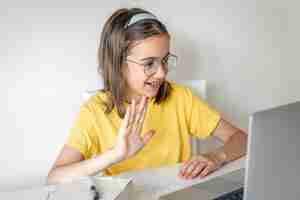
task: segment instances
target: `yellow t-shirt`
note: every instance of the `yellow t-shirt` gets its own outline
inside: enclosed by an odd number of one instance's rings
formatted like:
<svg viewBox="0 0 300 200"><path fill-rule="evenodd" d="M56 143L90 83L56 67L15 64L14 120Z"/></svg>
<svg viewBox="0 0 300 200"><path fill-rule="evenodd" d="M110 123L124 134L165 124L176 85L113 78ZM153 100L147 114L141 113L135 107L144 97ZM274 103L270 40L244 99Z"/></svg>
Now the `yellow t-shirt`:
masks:
<svg viewBox="0 0 300 200"><path fill-rule="evenodd" d="M190 134L200 138L204 138L210 135L217 125L220 119L220 115L206 103L202 101L199 97L193 95L188 88L171 82L172 90L169 97L163 102L159 104L154 104L154 98L150 99L143 126L142 135L153 128L156 132L147 145L139 152L129 159L113 165L105 170L105 175L115 175L119 173L134 170L138 170L146 168L159 167L165 165L173 164L190 159L191 150L190 145ZM121 120L118 115L115 108L110 114L105 114L103 108L103 101L106 97L105 93L99 91L95 96L91 97L87 102L82 105L78 116L67 140L68 145L80 151L86 160L94 155L106 151L114 146Z"/></svg>

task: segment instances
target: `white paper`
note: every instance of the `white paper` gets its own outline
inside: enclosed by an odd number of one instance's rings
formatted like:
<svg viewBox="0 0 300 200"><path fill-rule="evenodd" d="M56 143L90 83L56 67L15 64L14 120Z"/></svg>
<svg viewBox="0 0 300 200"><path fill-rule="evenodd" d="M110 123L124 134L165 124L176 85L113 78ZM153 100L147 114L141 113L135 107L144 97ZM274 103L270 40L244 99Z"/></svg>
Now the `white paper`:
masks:
<svg viewBox="0 0 300 200"><path fill-rule="evenodd" d="M57 185L56 189L52 191L49 200L63 200L67 199L78 200L84 200L82 199L92 200L94 194L91 190L91 186L95 186L100 196L100 200L115 200L116 198L124 200L129 200L128 196L124 196L124 198L120 196L123 191L126 190L128 185L131 181L130 179L125 179L106 177L86 177L79 180L68 183Z"/></svg>
<svg viewBox="0 0 300 200"><path fill-rule="evenodd" d="M48 193L48 188L44 187L35 187L37 188L32 188L20 189L16 191L2 192L0 192L0 199L6 200L29 200L27 199L34 200L46 200Z"/></svg>

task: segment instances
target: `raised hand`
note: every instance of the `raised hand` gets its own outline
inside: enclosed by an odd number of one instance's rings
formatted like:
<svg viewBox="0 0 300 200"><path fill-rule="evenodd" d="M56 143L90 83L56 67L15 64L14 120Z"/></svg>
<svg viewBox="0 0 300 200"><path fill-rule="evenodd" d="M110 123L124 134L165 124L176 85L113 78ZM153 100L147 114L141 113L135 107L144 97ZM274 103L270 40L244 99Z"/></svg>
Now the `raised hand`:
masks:
<svg viewBox="0 0 300 200"><path fill-rule="evenodd" d="M147 106L147 97L143 96L138 106L134 100L133 100L131 104L127 108L125 116L121 123L117 138L116 144L114 150L118 159L122 160L130 158L143 148L149 141L153 135L155 131L153 130L148 131L142 138L141 136L141 132L143 125L145 117Z"/></svg>

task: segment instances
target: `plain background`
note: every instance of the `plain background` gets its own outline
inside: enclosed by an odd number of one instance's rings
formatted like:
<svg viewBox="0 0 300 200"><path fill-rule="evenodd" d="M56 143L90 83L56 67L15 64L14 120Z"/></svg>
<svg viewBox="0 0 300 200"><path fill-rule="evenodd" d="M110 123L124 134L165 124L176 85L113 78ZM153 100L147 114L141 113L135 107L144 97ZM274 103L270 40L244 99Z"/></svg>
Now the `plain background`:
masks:
<svg viewBox="0 0 300 200"><path fill-rule="evenodd" d="M109 15L119 7L138 6L150 10L166 24L172 36L171 51L179 56L179 67L170 74L170 79L180 80L189 79L208 79L208 99L211 105L218 109L228 119L241 128L247 130L249 115L255 111L296 101L300 98L299 59L298 53L300 32L298 22L299 14L297 1L271 1L267 0L249 1L229 0L225 1L213 0L173 1L169 0L101 1L97 0L83 1L59 0L45 1L29 0L25 1L11 0L0 3L0 89L1 93L0 104L0 190L5 190L44 183L48 171L62 146L82 101L82 93L89 89L95 89L101 87L101 81L96 71L97 62L96 53L102 26Z"/></svg>

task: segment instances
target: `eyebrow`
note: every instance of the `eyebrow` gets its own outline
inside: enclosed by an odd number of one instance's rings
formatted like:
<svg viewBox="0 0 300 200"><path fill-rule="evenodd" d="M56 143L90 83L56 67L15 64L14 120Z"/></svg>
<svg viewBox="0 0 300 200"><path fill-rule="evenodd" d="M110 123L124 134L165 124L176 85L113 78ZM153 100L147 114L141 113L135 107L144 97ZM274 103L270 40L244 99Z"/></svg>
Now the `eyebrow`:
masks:
<svg viewBox="0 0 300 200"><path fill-rule="evenodd" d="M141 60L141 61L145 61L150 60L157 59L160 57L147 57L142 59ZM169 54L170 56L170 52L169 52L161 59L165 59Z"/></svg>

